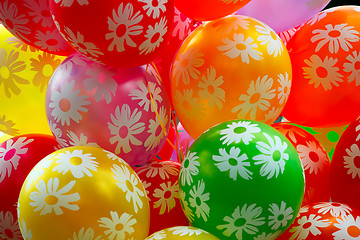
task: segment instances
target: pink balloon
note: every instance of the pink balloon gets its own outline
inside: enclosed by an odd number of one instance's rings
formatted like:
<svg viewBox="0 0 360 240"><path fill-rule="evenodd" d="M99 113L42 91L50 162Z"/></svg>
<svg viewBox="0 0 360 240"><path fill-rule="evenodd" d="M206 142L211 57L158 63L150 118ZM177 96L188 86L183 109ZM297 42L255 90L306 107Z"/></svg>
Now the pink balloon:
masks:
<svg viewBox="0 0 360 240"><path fill-rule="evenodd" d="M249 3L239 10L237 12L238 14L252 17L264 22L265 23L278 33L285 31L298 26L314 16L324 8L331 0L251 0Z"/></svg>
<svg viewBox="0 0 360 240"><path fill-rule="evenodd" d="M170 105L158 75L151 66L144 66L132 68L116 68L98 64L76 53L66 59L56 70L51 79L47 90L46 101L47 116L51 130L62 147L83 145L99 146L116 154L132 166L144 164L157 154L163 145L166 139L164 132L168 132L170 120ZM149 89L152 96L151 100Z"/></svg>

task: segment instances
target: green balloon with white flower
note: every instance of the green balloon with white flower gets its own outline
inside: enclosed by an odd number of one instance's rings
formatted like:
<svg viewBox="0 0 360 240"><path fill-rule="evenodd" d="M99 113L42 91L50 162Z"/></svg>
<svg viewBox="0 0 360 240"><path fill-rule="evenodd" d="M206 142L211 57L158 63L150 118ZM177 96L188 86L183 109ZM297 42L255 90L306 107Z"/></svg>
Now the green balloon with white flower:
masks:
<svg viewBox="0 0 360 240"><path fill-rule="evenodd" d="M297 151L287 138L275 129L268 125L260 122L249 120L233 120L216 125L205 132L194 142L186 154L182 164L179 178L180 198L183 209L187 217L193 226L206 230L221 239L252 239L256 240L265 239L275 239L290 226L299 211L303 199L305 186L303 170Z"/></svg>

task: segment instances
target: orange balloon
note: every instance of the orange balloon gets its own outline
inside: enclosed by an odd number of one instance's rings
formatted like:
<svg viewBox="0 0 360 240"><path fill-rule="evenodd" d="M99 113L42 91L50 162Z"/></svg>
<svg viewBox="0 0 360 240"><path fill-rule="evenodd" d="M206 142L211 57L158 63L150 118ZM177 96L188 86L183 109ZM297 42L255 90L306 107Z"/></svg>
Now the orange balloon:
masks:
<svg viewBox="0 0 360 240"><path fill-rule="evenodd" d="M283 43L275 32L262 22L249 17L235 15L205 23L196 29L184 42L178 52L173 63L171 73L172 99L177 116L185 129L194 139L206 130L216 124L233 119L247 119L261 121L271 124L278 118L288 98L291 86L292 72L290 58Z"/></svg>

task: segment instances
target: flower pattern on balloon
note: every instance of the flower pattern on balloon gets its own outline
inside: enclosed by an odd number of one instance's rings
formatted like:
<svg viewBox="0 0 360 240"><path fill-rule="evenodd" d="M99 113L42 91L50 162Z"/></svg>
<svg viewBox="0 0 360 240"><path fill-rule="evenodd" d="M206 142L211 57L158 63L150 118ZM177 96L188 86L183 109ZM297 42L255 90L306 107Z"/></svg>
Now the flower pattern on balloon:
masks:
<svg viewBox="0 0 360 240"><path fill-rule="evenodd" d="M291 85L292 84L291 79L290 80L287 72L284 73L286 74L278 74L278 78L277 80L280 85L280 87L278 87L278 95L279 103L282 104L286 103L288 99L290 93Z"/></svg>
<svg viewBox="0 0 360 240"><path fill-rule="evenodd" d="M237 144L241 142L242 141L245 145L249 145L250 142L255 138L254 134L259 132L261 131L257 124L256 123L252 123L249 121L240 121L238 122L231 122L233 123L227 125L227 128L221 130L220 133L221 137L220 140L225 140L221 143L224 145L226 144L229 145L233 143Z"/></svg>
<svg viewBox="0 0 360 240"><path fill-rule="evenodd" d="M296 146L297 151L298 151L301 162L304 169L304 170L308 170L311 175L313 173L316 174L327 165L331 164L328 160L327 153L323 152L321 147L313 141L307 141L304 145L300 144Z"/></svg>
<svg viewBox="0 0 360 240"><path fill-rule="evenodd" d="M157 240L166 239L167 234L166 234L164 230L160 230L162 231L158 231L154 233L146 239L149 240Z"/></svg>
<svg viewBox="0 0 360 240"><path fill-rule="evenodd" d="M262 77L258 77L255 83L253 80L250 84L246 94L241 94L238 100L242 103L232 109L231 112L234 113L238 112L237 117L240 118L246 118L248 115L251 119L255 119L257 114L258 110L264 111L268 110L271 105L269 101L275 97L276 93L275 94L276 89L272 88L273 84L273 79L266 76Z"/></svg>
<svg viewBox="0 0 360 240"><path fill-rule="evenodd" d="M61 84L60 91L54 90L51 95L51 99L49 105L49 109L52 109L51 114L54 118L57 123L61 122L61 125L70 125L72 119L78 124L83 117L81 112L88 112L88 110L85 106L89 105L91 101L88 101L88 96L82 95L80 89L75 89L75 79L70 82L65 82Z"/></svg>
<svg viewBox="0 0 360 240"><path fill-rule="evenodd" d="M228 34L232 31L235 31L239 29L239 27L243 28L244 30L248 30L249 28L250 22L248 21L249 17L240 15L235 16L237 17L231 16L227 16L229 17L224 18L220 21L216 21L210 22L211 26L212 27L217 31L218 31L224 34Z"/></svg>
<svg viewBox="0 0 360 240"><path fill-rule="evenodd" d="M20 137L14 141L14 139L8 139L5 144L7 146L3 147L0 147L0 184L5 178L7 174L8 178L11 174L13 169L17 170L18 165L22 155L26 154L28 151L28 147L30 147L25 145L27 145L34 141L34 139L30 139L25 137Z"/></svg>
<svg viewBox="0 0 360 240"><path fill-rule="evenodd" d="M160 215L164 214L166 210L167 213L176 206L176 202L175 200L179 198L179 187L177 182L172 183L171 181L167 181L169 182L164 182L160 184L159 188L155 188L153 195L158 200L154 202L153 206L154 208L155 209L160 207L159 212Z"/></svg>
<svg viewBox="0 0 360 240"><path fill-rule="evenodd" d="M112 18L108 17L108 24L110 32L105 35L105 40L112 40L108 48L108 51L113 51L115 46L117 52L121 52L125 51L125 44L131 47L137 47L137 44L132 40L131 36L140 35L143 31L143 26L139 24L143 18L143 16L139 10L135 14L133 5L129 2L124 8L124 3L121 3L117 11L114 9L112 14Z"/></svg>
<svg viewBox="0 0 360 240"><path fill-rule="evenodd" d="M15 128L14 129L15 123L13 121L9 120L6 119L6 115L2 115L1 117L0 115L0 131L11 136L14 136L19 134L19 130Z"/></svg>
<svg viewBox="0 0 360 240"><path fill-rule="evenodd" d="M286 151L288 147L287 143L282 141L278 136L274 136L274 139L266 133L264 131L263 134L267 140L267 142L258 141L256 144L256 148L260 151L260 154L253 157L254 163L256 165L262 165L260 169L260 176L267 176L267 179L276 178L278 177L280 173L283 174L285 170L286 161L289 160L289 155Z"/></svg>
<svg viewBox="0 0 360 240"><path fill-rule="evenodd" d="M206 222L209 216L210 212L210 208L208 204L206 202L211 199L210 198L210 194L209 192L205 192L205 184L204 180L200 180L199 182L198 180L198 184L193 186L189 193L190 194L189 201L191 207L195 208L195 213L198 218L201 218Z"/></svg>
<svg viewBox="0 0 360 240"><path fill-rule="evenodd" d="M344 204L342 204L334 202L327 202L323 203L320 203L316 205L313 206L314 209L319 209L318 212L319 214L323 214L324 215L328 213L332 214L330 215L337 218L339 217L342 217L348 215L349 215L352 210L350 207Z"/></svg>
<svg viewBox="0 0 360 240"><path fill-rule="evenodd" d="M24 6L27 8L27 12L32 21L40 25L45 28L49 28L53 26L54 24L53 20L51 16L49 5L49 2L45 1L27 0L28 1L24 2Z"/></svg>
<svg viewBox="0 0 360 240"><path fill-rule="evenodd" d="M202 76L201 79L198 84L199 90L198 94L200 98L208 100L208 104L212 109L215 105L220 109L224 108L223 107L223 103L225 102L225 92L220 86L224 83L223 76L216 76L216 69L212 66L210 66L207 70L205 75Z"/></svg>
<svg viewBox="0 0 360 240"><path fill-rule="evenodd" d="M268 224L271 228L273 230L277 230L277 229L286 227L287 225L291 223L294 218L293 214L294 212L292 208L291 207L287 207L286 203L282 200L280 206L274 203L270 204L269 208L268 210L273 214L269 216L269 220Z"/></svg>
<svg viewBox="0 0 360 240"><path fill-rule="evenodd" d="M270 240L277 239L277 237L279 237L282 233L282 231L278 230L280 231L277 231L273 233L268 233L264 232L255 237L253 240Z"/></svg>
<svg viewBox="0 0 360 240"><path fill-rule="evenodd" d="M139 208L143 208L143 203L141 198L139 197L144 197L145 195L142 183L139 180L136 174L132 174L126 166L124 165L118 166L120 165L113 164L113 167L111 168L112 172L115 175L112 175L117 182L116 183L116 184L120 189L126 193L126 199L129 203L133 203L134 210L137 214Z"/></svg>
<svg viewBox="0 0 360 240"><path fill-rule="evenodd" d="M314 87L317 88L321 85L325 91L331 90L333 87L333 85L337 87L339 86L339 82L343 82L343 75L339 72L339 68L335 66L338 63L338 59L326 56L323 61L319 56L315 54L308 59L303 60L307 65L307 67L303 67L304 78L309 80L308 84L314 84Z"/></svg>
<svg viewBox="0 0 360 240"><path fill-rule="evenodd" d="M356 216L356 218L350 214L351 215L345 215L341 217L343 218L337 218L337 223L334 223L334 226L339 229L339 230L333 233L332 235L334 236L334 240L340 240L344 239L349 240L354 240L359 237L360 225L360 216Z"/></svg>
<svg viewBox="0 0 360 240"><path fill-rule="evenodd" d="M268 54L273 56L276 57L281 55L283 51L283 44L280 38L269 26L265 25L256 25L255 27L258 33L261 35L257 37L257 41L259 41L261 46L266 44Z"/></svg>
<svg viewBox="0 0 360 240"><path fill-rule="evenodd" d="M99 145L97 143L93 142L88 142L88 138L84 133L80 133L79 137L75 132L68 130L67 132L67 136L69 139L69 145L72 146L86 146L99 147Z"/></svg>
<svg viewBox="0 0 360 240"><path fill-rule="evenodd" d="M27 229L27 226L25 221L23 220L17 220L19 221L19 225L22 230L22 233L21 233L23 237L24 240L31 240L32 238L32 234L31 229Z"/></svg>
<svg viewBox="0 0 360 240"><path fill-rule="evenodd" d="M256 207L256 204L252 204L248 206L245 203L240 210L240 206L237 206L233 213L229 216L225 216L223 220L225 224L215 227L220 230L226 229L222 234L227 237L231 237L235 232L235 239L244 239L243 234L244 232L250 235L254 235L259 231L257 227L265 224L265 218L261 217L262 211L262 207Z"/></svg>
<svg viewBox="0 0 360 240"><path fill-rule="evenodd" d="M164 180L169 178L171 176L169 175L175 176L179 174L179 169L174 164L164 161L149 161L146 165L138 168L136 172L139 175L143 173L146 173L146 177L148 178L152 178L157 176L161 176L159 177Z"/></svg>
<svg viewBox="0 0 360 240"><path fill-rule="evenodd" d="M180 176L180 180L182 185L189 184L187 185L191 185L193 181L192 176L194 176L198 174L199 173L199 169L197 168L201 165L200 164L198 161L199 157L195 155L198 153L188 151L182 163L179 176Z"/></svg>
<svg viewBox="0 0 360 240"><path fill-rule="evenodd" d="M56 139L59 144L60 147L68 147L69 145L65 139L63 137L63 133L62 131L59 127L58 128L56 123L54 123L50 120L48 123L51 131L53 135Z"/></svg>
<svg viewBox="0 0 360 240"><path fill-rule="evenodd" d="M32 170L28 175L24 184L26 187L26 190L29 190L34 182L35 182L45 173L44 169L49 168L51 165L53 161L53 158L57 155L53 153L51 154L50 154L44 158L34 166ZM47 170L45 171L49 171L51 170Z"/></svg>
<svg viewBox="0 0 360 240"><path fill-rule="evenodd" d="M321 219L321 216L317 216L314 214L310 214L310 215L307 219L307 216L304 216L298 219L295 226L291 227L290 231L288 232L293 233L290 238L289 240L302 239L306 239L309 235L310 234L314 237L321 234L321 232L318 228L324 228L330 225L330 224L329 220L325 219Z"/></svg>
<svg viewBox="0 0 360 240"><path fill-rule="evenodd" d="M172 227L167 230L172 231L173 236L174 235L185 236L190 236L195 235L197 236L203 233L207 233L204 230L192 227L176 226L178 227Z"/></svg>
<svg viewBox="0 0 360 240"><path fill-rule="evenodd" d="M164 36L167 32L168 28L167 25L167 21L165 17L162 17L159 22L155 23L154 27L150 25L149 25L147 30L145 36L147 39L139 46L140 54L148 54L152 52L157 48L161 45L159 44L164 41Z"/></svg>
<svg viewBox="0 0 360 240"><path fill-rule="evenodd" d="M360 65L359 67L360 61L360 52L358 52L354 51L346 57L347 62L344 62L343 67L343 71L348 73L351 75L348 75L348 82L350 83L354 81L356 87L360 85Z"/></svg>
<svg viewBox="0 0 360 240"><path fill-rule="evenodd" d="M102 236L99 236L94 238L95 233L93 229L91 228L89 228L85 230L85 227L83 227L78 231L80 232L74 232L73 235L72 239L68 239L71 240L101 240L102 238Z"/></svg>
<svg viewBox="0 0 360 240"><path fill-rule="evenodd" d="M132 148L129 143L133 145L138 146L142 145L142 141L136 138L136 135L142 133L145 129L145 123L140 121L142 114L137 108L132 112L128 104L123 104L120 112L120 108L118 105L115 110L115 115L111 114L111 121L113 122L108 122L108 127L110 131L113 136L109 139L111 144L115 144L116 142L115 154L119 154L122 150L125 153L131 152Z"/></svg>
<svg viewBox="0 0 360 240"><path fill-rule="evenodd" d="M173 26L172 35L174 37L178 36L178 39L183 40L187 35L189 31L189 28L191 23L191 19L186 17L183 15L181 13L177 8L174 8L175 12L174 17L174 22Z"/></svg>
<svg viewBox="0 0 360 240"><path fill-rule="evenodd" d="M40 179L36 186L37 191L30 192L30 198L33 202L30 202L30 206L35 207L34 212L41 211L40 215L50 214L54 211L56 215L62 215L63 213L62 207L70 210L75 211L79 210L79 206L75 204L69 204L79 201L80 197L79 193L69 193L72 189L76 182L75 180L71 181L63 187L59 188L60 183L59 178L55 177L56 178L50 178L46 184L43 179Z"/></svg>
<svg viewBox="0 0 360 240"><path fill-rule="evenodd" d="M348 51L353 48L352 43L358 42L360 40L359 36L359 32L355 30L353 26L348 26L347 22L346 23L334 25L330 24L325 25L325 29L317 29L313 30L313 37L311 38L311 42L314 43L318 42L314 52L318 52L323 47L327 44L329 44L328 48L329 52L334 54L338 52L340 48L345 51Z"/></svg>
<svg viewBox="0 0 360 240"><path fill-rule="evenodd" d="M145 82L139 81L137 83L138 89L135 88L131 90L129 96L131 96L131 99L136 101L140 100L137 104L144 109L147 113L150 109L152 113L153 112L158 111L158 106L163 100L163 99L161 95L161 89L158 84L157 84L153 82L148 82L146 86Z"/></svg>
<svg viewBox="0 0 360 240"><path fill-rule="evenodd" d="M229 170L229 177L235 181L236 181L239 174L241 178L242 178L246 180L252 179L251 175L254 174L246 167L250 167L250 162L248 161L249 159L246 154L247 153L241 153L241 152L240 148L237 148L233 146L227 154L227 152L225 148L220 148L219 151L220 156L218 155L213 155L212 158L216 163L215 164L221 172L228 172Z"/></svg>
<svg viewBox="0 0 360 240"><path fill-rule="evenodd" d="M344 156L344 168L347 169L348 169L347 174L351 175L353 180L354 179L357 177L360 178L360 169L357 164L357 162L360 157L360 150L358 145L354 143L350 147L345 149L347 155Z"/></svg>
<svg viewBox="0 0 360 240"><path fill-rule="evenodd" d="M161 15L162 14L166 12L166 8L165 4L168 3L168 0L138 0L138 2L146 3L143 6L144 11L146 11L147 16L151 17L154 19L156 19L160 17Z"/></svg>
<svg viewBox="0 0 360 240"><path fill-rule="evenodd" d="M74 1L81 6L85 5L89 5L89 4L88 0L54 0L54 2L58 4L60 3L60 6L63 7L71 7L74 2Z"/></svg>
<svg viewBox="0 0 360 240"><path fill-rule="evenodd" d="M168 123L168 116L167 111L163 105L159 110L157 115L155 119L150 119L149 122L149 130L146 132L150 133L149 137L145 140L144 145L145 146L147 151L151 150L158 146L159 146L160 141L165 137L164 130L165 127Z"/></svg>
<svg viewBox="0 0 360 240"><path fill-rule="evenodd" d="M22 235L19 228L18 221L14 219L14 217L11 212L8 211L4 213L2 210L0 213L0 238L5 239L20 240L22 239Z"/></svg>
<svg viewBox="0 0 360 240"><path fill-rule="evenodd" d="M185 89L182 94L179 90L176 90L174 100L175 103L176 101L176 106L178 107L178 111L185 117L190 119L197 120L201 119L204 116L205 112L204 114L205 109L203 104L194 96L193 89Z"/></svg>
<svg viewBox="0 0 360 240"><path fill-rule="evenodd" d="M108 229L104 231L104 233L108 238L109 239L130 239L131 235L135 232L133 227L137 222L137 220L132 215L125 212L119 217L119 216L118 212L114 211L110 211L110 217L112 218L105 217L99 218L101 219L97 221L100 223L99 226ZM120 225L123 228L119 228Z"/></svg>
<svg viewBox="0 0 360 240"><path fill-rule="evenodd" d="M183 190L179 190L179 195L180 203L182 207L184 213L188 220L191 222L194 220L194 214L192 210L189 206L189 204L185 199L186 195L184 191Z"/></svg>

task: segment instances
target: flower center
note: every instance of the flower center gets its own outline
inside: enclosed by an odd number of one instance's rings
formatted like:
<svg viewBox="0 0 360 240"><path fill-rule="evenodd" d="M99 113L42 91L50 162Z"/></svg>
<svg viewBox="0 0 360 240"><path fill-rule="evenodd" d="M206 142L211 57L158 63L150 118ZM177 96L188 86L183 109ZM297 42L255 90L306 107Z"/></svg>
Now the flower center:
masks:
<svg viewBox="0 0 360 240"><path fill-rule="evenodd" d="M126 185L129 191L132 192L134 191L134 188L132 183L128 180L126 180Z"/></svg>
<svg viewBox="0 0 360 240"><path fill-rule="evenodd" d="M282 214L280 214L277 218L278 221L281 221L286 217Z"/></svg>
<svg viewBox="0 0 360 240"><path fill-rule="evenodd" d="M284 86L283 92L285 93L283 94L287 94L288 90L289 90L287 86Z"/></svg>
<svg viewBox="0 0 360 240"><path fill-rule="evenodd" d="M164 197L165 199L169 199L172 195L171 191L167 191L164 193Z"/></svg>
<svg viewBox="0 0 360 240"><path fill-rule="evenodd" d="M356 168L360 169L360 156L355 156L353 161L354 165Z"/></svg>
<svg viewBox="0 0 360 240"><path fill-rule="evenodd" d="M87 48L84 43L80 42L77 43L77 44L80 49L82 49L86 50Z"/></svg>
<svg viewBox="0 0 360 240"><path fill-rule="evenodd" d="M156 137L160 135L162 131L162 127L159 125L156 130L155 133L155 135Z"/></svg>
<svg viewBox="0 0 360 240"><path fill-rule="evenodd" d="M242 133L246 132L247 129L244 127L237 127L234 129L234 133L238 134L242 134Z"/></svg>
<svg viewBox="0 0 360 240"><path fill-rule="evenodd" d="M71 108L71 102L66 98L62 98L59 102L59 106L60 110L64 112L68 112Z"/></svg>
<svg viewBox="0 0 360 240"><path fill-rule="evenodd" d="M5 229L4 234L5 232L6 237L9 239L13 239L14 235L14 233L9 229Z"/></svg>
<svg viewBox="0 0 360 240"><path fill-rule="evenodd" d="M121 223L119 223L115 225L115 230L118 231L122 231L124 229L124 225Z"/></svg>
<svg viewBox="0 0 360 240"><path fill-rule="evenodd" d="M358 61L354 63L354 66L355 70L359 71L360 69L360 61Z"/></svg>
<svg viewBox="0 0 360 240"><path fill-rule="evenodd" d="M337 30L333 30L329 32L328 35L333 38L339 38L337 37L341 36L341 32Z"/></svg>
<svg viewBox="0 0 360 240"><path fill-rule="evenodd" d="M192 108L191 104L186 101L185 102L184 100L183 105L186 111L190 112Z"/></svg>
<svg viewBox="0 0 360 240"><path fill-rule="evenodd" d="M246 45L242 43L238 43L237 45L236 43L236 48L241 51L247 50L246 49Z"/></svg>
<svg viewBox="0 0 360 240"><path fill-rule="evenodd" d="M317 153L313 151L311 151L310 153L309 151L309 156L310 160L314 162L318 162L319 161L319 157Z"/></svg>
<svg viewBox="0 0 360 240"><path fill-rule="evenodd" d="M120 24L116 29L116 35L121 38L122 37L126 34L127 28L125 24Z"/></svg>
<svg viewBox="0 0 360 240"><path fill-rule="evenodd" d="M251 103L249 104L254 104L258 102L260 100L261 94L257 92L255 93L251 96L249 102Z"/></svg>
<svg viewBox="0 0 360 240"><path fill-rule="evenodd" d="M281 160L281 152L279 150L275 150L277 151L274 151L273 156L272 154L273 161L277 161L276 162L280 160Z"/></svg>
<svg viewBox="0 0 360 240"><path fill-rule="evenodd" d="M189 160L187 158L184 162L184 168L188 168L189 164Z"/></svg>
<svg viewBox="0 0 360 240"><path fill-rule="evenodd" d="M201 206L202 201L201 200L199 197L196 197L195 199L197 206Z"/></svg>
<svg viewBox="0 0 360 240"><path fill-rule="evenodd" d="M14 156L16 152L16 150L17 149L13 148L9 150L9 152L8 150L4 156L4 160L7 161L11 160Z"/></svg>
<svg viewBox="0 0 360 240"><path fill-rule="evenodd" d="M42 73L44 76L48 78L51 77L52 73L53 75L53 67L49 64L47 64L43 66Z"/></svg>
<svg viewBox="0 0 360 240"><path fill-rule="evenodd" d="M123 139L127 137L129 132L128 127L126 126L122 126L121 128L120 126L119 133L120 138L124 138Z"/></svg>
<svg viewBox="0 0 360 240"><path fill-rule="evenodd" d="M350 236L354 238L356 238L360 236L360 230L356 225L355 227L354 225L349 227L348 226L347 231L349 235Z"/></svg>
<svg viewBox="0 0 360 240"><path fill-rule="evenodd" d="M246 223L246 219L244 218L239 218L235 220L234 225L237 227L241 227L245 225Z"/></svg>
<svg viewBox="0 0 360 240"><path fill-rule="evenodd" d="M78 157L71 157L69 161L70 163L71 164L77 166L81 165L83 161L82 162L82 158Z"/></svg>
<svg viewBox="0 0 360 240"><path fill-rule="evenodd" d="M229 158L228 161L229 165L233 166L237 166L238 165L238 161L237 160L233 158Z"/></svg>
<svg viewBox="0 0 360 240"><path fill-rule="evenodd" d="M48 39L46 42L47 45L50 46L55 46L59 44L59 41L56 39Z"/></svg>
<svg viewBox="0 0 360 240"><path fill-rule="evenodd" d="M52 17L51 16L51 14L49 10L42 10L41 13L42 16L46 18Z"/></svg>
<svg viewBox="0 0 360 240"><path fill-rule="evenodd" d="M152 3L153 8L154 7L158 7L159 3L158 0L153 0Z"/></svg>
<svg viewBox="0 0 360 240"><path fill-rule="evenodd" d="M311 222L307 222L303 225L303 229L307 229L311 227L312 225L312 223Z"/></svg>
<svg viewBox="0 0 360 240"><path fill-rule="evenodd" d="M101 72L102 73L100 73L97 75L97 79L98 83L102 84L106 82L106 75L105 74Z"/></svg>
<svg viewBox="0 0 360 240"><path fill-rule="evenodd" d="M334 203L334 202L330 204L334 207L341 207L341 204L337 203Z"/></svg>
<svg viewBox="0 0 360 240"><path fill-rule="evenodd" d="M215 89L211 84L210 86L209 84L208 89L209 94L214 94L215 90Z"/></svg>
<svg viewBox="0 0 360 240"><path fill-rule="evenodd" d="M54 205L58 203L58 199L57 197L52 195L49 195L45 197L45 203L48 205Z"/></svg>
<svg viewBox="0 0 360 240"><path fill-rule="evenodd" d="M150 41L152 45L153 44L156 43L159 39L160 38L160 34L161 33L157 32L151 37Z"/></svg>
<svg viewBox="0 0 360 240"><path fill-rule="evenodd" d="M8 129L5 125L0 123L0 131L5 133Z"/></svg>
<svg viewBox="0 0 360 240"><path fill-rule="evenodd" d="M6 66L2 66L0 69L0 76L4 79L9 79L10 75L10 71L9 70Z"/></svg>
<svg viewBox="0 0 360 240"><path fill-rule="evenodd" d="M188 64L189 63L188 58L187 60L186 58L182 60L180 64L182 68L185 68Z"/></svg>
<svg viewBox="0 0 360 240"><path fill-rule="evenodd" d="M326 68L322 67L318 67L316 70L316 75L317 73L318 77L322 78L326 78L328 76L328 72Z"/></svg>

